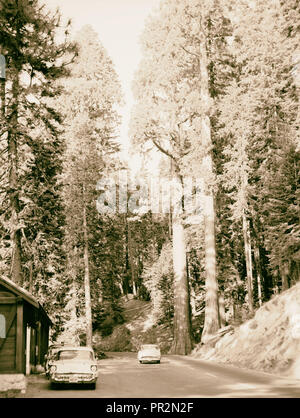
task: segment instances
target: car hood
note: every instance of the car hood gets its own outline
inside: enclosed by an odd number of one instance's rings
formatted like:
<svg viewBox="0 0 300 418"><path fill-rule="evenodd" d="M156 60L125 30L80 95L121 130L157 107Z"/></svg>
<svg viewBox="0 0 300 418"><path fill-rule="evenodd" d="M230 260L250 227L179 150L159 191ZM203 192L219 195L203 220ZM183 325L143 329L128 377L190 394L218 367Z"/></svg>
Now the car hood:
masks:
<svg viewBox="0 0 300 418"><path fill-rule="evenodd" d="M91 372L91 366L96 365L97 365L96 362L88 361L82 361L80 362L72 360L66 360L62 361L57 361L53 363L51 363L57 367L56 371L57 373L61 372L70 373L84 373Z"/></svg>

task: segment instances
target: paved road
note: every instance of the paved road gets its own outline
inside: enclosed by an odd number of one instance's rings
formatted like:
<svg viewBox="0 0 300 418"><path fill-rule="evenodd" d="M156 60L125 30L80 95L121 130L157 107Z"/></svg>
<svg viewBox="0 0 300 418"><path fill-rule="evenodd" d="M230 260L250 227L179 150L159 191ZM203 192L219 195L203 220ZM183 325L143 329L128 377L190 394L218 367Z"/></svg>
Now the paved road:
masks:
<svg viewBox="0 0 300 418"><path fill-rule="evenodd" d="M80 387L65 387L55 390L51 389L48 380L42 375L33 375L29 377L29 384L25 397L30 398L191 398L216 397L220 398L263 397L300 398L300 381L276 377L268 374L244 370L228 366L218 365L213 363L182 356L164 355L160 364L141 364L137 362L136 353L110 353L108 358L99 361L99 375L96 391Z"/></svg>

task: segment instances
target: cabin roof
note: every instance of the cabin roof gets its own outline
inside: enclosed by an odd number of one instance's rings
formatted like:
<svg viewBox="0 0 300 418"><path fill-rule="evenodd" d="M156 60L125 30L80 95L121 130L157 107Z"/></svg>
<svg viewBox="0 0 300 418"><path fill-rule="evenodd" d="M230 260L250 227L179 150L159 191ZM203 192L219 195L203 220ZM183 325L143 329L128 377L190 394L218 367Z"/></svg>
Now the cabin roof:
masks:
<svg viewBox="0 0 300 418"><path fill-rule="evenodd" d="M35 297L29 292L9 279L1 277L0 278L0 284L13 293L17 296L22 298L23 299L31 305L38 309L40 309L45 316L48 321L48 322L52 324L52 322L50 318L47 314L42 306L39 302L36 297Z"/></svg>

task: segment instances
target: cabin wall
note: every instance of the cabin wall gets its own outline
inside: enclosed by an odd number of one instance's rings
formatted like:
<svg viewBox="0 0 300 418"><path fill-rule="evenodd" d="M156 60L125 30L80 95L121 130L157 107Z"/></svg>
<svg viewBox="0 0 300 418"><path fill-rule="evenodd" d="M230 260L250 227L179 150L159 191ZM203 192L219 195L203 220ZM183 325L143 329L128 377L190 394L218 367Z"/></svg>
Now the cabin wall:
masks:
<svg viewBox="0 0 300 418"><path fill-rule="evenodd" d="M43 326L41 324L40 335L40 344L39 359L39 364L44 365L45 357L46 353L47 354L49 343L49 325L48 323L44 323Z"/></svg>
<svg viewBox="0 0 300 418"><path fill-rule="evenodd" d="M49 328L49 321L47 316L41 308L30 304L21 297L15 295L12 291L8 290L0 284L0 374L13 373L30 373L31 368L44 363L44 357L48 350ZM30 339L30 346L27 342L27 338ZM29 334L26 329L30 330Z"/></svg>
<svg viewBox="0 0 300 418"><path fill-rule="evenodd" d="M0 373L14 373L16 370L16 346L17 324L17 298L11 293L0 287L0 327L1 325L0 334Z"/></svg>

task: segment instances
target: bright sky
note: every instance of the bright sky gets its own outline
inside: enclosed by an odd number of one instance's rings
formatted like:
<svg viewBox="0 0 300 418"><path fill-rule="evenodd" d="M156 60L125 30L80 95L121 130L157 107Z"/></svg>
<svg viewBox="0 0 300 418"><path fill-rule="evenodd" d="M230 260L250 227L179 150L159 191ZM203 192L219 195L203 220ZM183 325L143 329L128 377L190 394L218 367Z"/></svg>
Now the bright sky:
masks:
<svg viewBox="0 0 300 418"><path fill-rule="evenodd" d="M143 29L145 20L152 10L159 5L160 0L51 0L41 0L50 10L59 6L63 19L71 18L74 32L78 31L84 24L90 24L99 35L100 40L113 62L122 84L123 92L125 97L126 105L122 112L123 121L121 129L121 140L126 146L127 142L127 135L130 112L133 100L131 90L132 79L141 57L139 42L139 37Z"/></svg>

